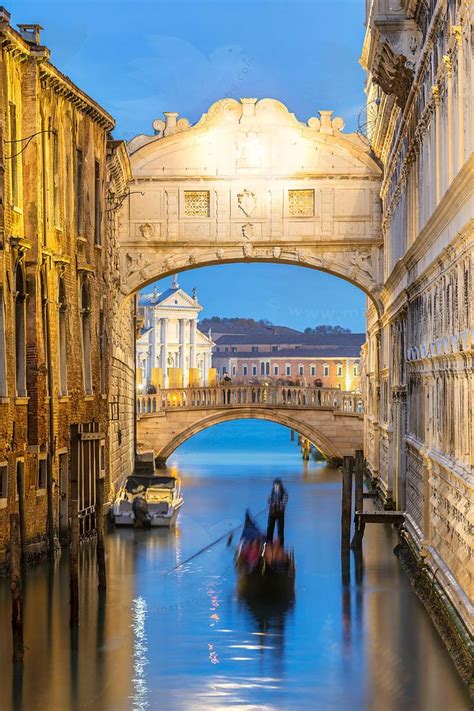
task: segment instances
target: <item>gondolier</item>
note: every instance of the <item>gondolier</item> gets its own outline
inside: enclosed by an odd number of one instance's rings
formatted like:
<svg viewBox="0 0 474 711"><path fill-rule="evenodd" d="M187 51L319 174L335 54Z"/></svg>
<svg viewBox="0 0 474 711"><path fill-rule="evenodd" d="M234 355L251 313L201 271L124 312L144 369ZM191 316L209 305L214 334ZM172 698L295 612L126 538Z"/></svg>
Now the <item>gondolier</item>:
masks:
<svg viewBox="0 0 474 711"><path fill-rule="evenodd" d="M274 534L275 524L278 526L278 539L281 546L284 547L284 526L285 510L288 500L288 494L280 479L274 479L272 490L268 501L269 505L269 509L267 531L267 542L272 542Z"/></svg>

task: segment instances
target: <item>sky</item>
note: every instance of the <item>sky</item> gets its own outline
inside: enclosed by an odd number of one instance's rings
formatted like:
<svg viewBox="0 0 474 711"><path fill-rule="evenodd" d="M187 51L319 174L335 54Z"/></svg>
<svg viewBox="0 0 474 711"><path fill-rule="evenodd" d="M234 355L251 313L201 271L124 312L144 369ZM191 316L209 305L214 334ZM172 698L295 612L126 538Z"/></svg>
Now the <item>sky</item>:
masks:
<svg viewBox="0 0 474 711"><path fill-rule="evenodd" d="M331 109L346 120L346 131L356 130L358 115L364 104L364 74L358 62L364 35L365 0L189 0L12 0L3 4L12 14L12 23L38 23L43 26L42 42L51 49L51 61L116 118L115 137L127 140L140 133L152 133L151 122L165 111L177 111L194 124L213 102L226 96L280 99L301 120L306 120L322 109ZM206 310L221 315L238 315L272 319L272 304L286 304L279 320L291 318L285 325L301 326L304 319L315 318L323 311L332 310L337 323L358 330L364 330L365 296L354 287L316 271L269 265L231 265L214 268L211 283L209 268L192 279L206 295ZM311 304L308 315L297 316L295 311L302 303ZM329 305L321 307L321 299Z"/></svg>

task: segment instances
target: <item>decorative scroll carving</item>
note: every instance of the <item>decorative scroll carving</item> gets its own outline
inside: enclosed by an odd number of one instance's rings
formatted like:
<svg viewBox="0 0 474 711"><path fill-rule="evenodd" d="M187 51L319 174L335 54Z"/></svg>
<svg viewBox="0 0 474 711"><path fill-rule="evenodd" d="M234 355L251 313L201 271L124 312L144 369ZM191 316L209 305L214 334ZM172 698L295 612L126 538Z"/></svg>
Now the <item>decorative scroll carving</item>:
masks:
<svg viewBox="0 0 474 711"><path fill-rule="evenodd" d="M255 210L257 203L256 194L245 189L237 195L238 206L247 217L250 217Z"/></svg>

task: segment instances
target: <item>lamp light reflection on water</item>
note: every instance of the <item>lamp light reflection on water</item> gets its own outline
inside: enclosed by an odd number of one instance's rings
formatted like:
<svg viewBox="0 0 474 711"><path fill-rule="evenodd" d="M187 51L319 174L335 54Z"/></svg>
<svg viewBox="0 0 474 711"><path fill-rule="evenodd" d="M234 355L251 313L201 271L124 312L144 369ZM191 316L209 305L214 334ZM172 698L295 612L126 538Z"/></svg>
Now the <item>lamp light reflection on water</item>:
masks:
<svg viewBox="0 0 474 711"><path fill-rule="evenodd" d="M146 600L141 596L133 600L132 607L133 652L133 674L132 681L133 693L131 697L132 705L134 711L142 711L150 707L148 700L148 691L146 675L146 667L148 663L147 655L148 651L147 638L145 626L148 609Z"/></svg>

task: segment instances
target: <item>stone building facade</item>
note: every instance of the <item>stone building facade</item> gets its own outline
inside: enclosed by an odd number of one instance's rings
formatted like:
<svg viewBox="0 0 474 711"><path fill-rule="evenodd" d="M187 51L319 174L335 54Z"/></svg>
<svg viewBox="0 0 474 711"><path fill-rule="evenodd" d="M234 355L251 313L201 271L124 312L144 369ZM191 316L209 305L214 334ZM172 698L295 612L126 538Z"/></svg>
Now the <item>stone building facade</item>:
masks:
<svg viewBox="0 0 474 711"><path fill-rule="evenodd" d="M160 293L155 288L152 293L141 293L138 298L138 314L142 325L137 341L137 387L141 392L151 387L155 388L184 387L199 385L209 385L213 379L211 365L213 340L198 329L198 316L202 309L195 289L192 296L181 289L175 274L171 287Z"/></svg>
<svg viewBox="0 0 474 711"><path fill-rule="evenodd" d="M252 333L245 335L223 335L217 338L213 353L213 363L221 379L227 374L235 383L256 382L291 382L297 384L312 385L358 391L360 387L360 351L365 339L365 334L306 334L291 330L287 333L271 333L271 327L264 334Z"/></svg>
<svg viewBox="0 0 474 711"><path fill-rule="evenodd" d="M9 536L9 513L19 511L22 542L25 551L67 535L72 498L77 499L82 531L86 534L94 525L95 475L109 476L112 457L108 434L112 339L114 259L113 239L114 193L123 193L129 175L128 158L122 144L109 139L114 123L113 118L49 62L49 50L41 44L39 25L21 25L14 30L7 10L0 9L1 62L0 69L0 375L0 556L4 555ZM90 467L77 465L88 446ZM124 307L125 318L132 334L131 306Z"/></svg>
<svg viewBox="0 0 474 711"><path fill-rule="evenodd" d="M363 365L367 407L365 451L370 470L386 502L405 511L412 544L435 575L447 599L468 626L472 623L473 566L472 561L472 536L468 511L472 509L474 448L473 407L473 341L474 319L473 278L474 260L472 222L473 163L472 62L470 3L460 0L438 2L374 0L368 4L367 30L361 62L367 71L368 142L385 167L382 186L384 255L384 313L380 321L374 307L368 303L368 336Z"/></svg>

